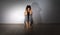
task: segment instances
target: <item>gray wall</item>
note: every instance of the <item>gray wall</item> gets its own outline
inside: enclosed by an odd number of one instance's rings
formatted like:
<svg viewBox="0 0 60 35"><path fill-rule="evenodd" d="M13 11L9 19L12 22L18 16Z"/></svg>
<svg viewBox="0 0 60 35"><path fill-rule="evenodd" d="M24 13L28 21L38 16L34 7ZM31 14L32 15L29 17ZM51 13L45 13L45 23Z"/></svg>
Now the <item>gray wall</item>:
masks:
<svg viewBox="0 0 60 35"><path fill-rule="evenodd" d="M33 13L33 17L34 23L41 23L39 22L48 23L56 23L54 22L58 23L56 22L60 23L60 0L30 0L26 1L28 0L25 0L21 1L23 0L18 0L17 2L14 0L1 0L0 3L0 13L1 11L0 18L0 22L3 22L7 20L4 18L8 16L4 16L4 14L6 14L8 12L9 15L9 11L8 11L10 9L6 8L9 7L9 8L13 5L20 6L21 7L22 5L22 8L25 8L26 5L29 4L31 5ZM8 10L4 11L6 10L4 9L8 9ZM10 18L6 18L8 19ZM5 20L4 21L4 19L5 19ZM9 21L10 20L8 20L8 21Z"/></svg>
<svg viewBox="0 0 60 35"><path fill-rule="evenodd" d="M60 0L35 0L32 4L33 14L34 12L33 16L34 22L37 23L43 22L44 23L60 23ZM39 14L40 14L40 15L39 16Z"/></svg>

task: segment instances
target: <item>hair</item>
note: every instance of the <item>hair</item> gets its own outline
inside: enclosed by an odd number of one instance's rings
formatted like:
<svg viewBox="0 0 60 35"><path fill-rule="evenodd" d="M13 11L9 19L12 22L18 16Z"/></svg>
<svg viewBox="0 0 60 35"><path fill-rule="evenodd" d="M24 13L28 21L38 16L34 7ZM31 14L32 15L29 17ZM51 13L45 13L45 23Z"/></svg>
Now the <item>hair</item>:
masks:
<svg viewBox="0 0 60 35"><path fill-rule="evenodd" d="M28 5L26 7L26 11L29 7L31 11L31 7L32 6Z"/></svg>

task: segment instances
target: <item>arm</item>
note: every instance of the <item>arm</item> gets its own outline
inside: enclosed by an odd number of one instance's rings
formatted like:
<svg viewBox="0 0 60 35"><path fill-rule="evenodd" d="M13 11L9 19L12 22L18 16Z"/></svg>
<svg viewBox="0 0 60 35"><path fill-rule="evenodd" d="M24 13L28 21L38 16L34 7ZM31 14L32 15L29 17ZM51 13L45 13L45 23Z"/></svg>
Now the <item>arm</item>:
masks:
<svg viewBox="0 0 60 35"><path fill-rule="evenodd" d="M27 14L26 10L24 13L24 16L28 15Z"/></svg>
<svg viewBox="0 0 60 35"><path fill-rule="evenodd" d="M32 15L32 9L30 12L30 15Z"/></svg>

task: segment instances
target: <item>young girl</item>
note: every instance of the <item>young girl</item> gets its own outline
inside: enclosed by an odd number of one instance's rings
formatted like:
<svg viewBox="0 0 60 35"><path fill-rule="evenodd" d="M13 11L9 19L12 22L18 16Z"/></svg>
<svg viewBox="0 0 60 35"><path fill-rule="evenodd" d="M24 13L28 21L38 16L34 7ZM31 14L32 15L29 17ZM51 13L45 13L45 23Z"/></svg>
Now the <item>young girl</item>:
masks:
<svg viewBox="0 0 60 35"><path fill-rule="evenodd" d="M31 7L32 6L28 5L27 4L26 9L24 13L25 17L25 25L28 27L30 27L32 23L32 12Z"/></svg>

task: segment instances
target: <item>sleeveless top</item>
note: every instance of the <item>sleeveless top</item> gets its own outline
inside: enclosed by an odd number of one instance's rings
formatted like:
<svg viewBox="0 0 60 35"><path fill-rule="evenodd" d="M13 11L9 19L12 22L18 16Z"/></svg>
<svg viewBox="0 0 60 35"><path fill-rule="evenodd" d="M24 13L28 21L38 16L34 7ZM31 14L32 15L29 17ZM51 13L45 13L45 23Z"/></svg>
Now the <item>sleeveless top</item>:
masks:
<svg viewBox="0 0 60 35"><path fill-rule="evenodd" d="M25 17L25 22L28 21L30 21L32 23L33 22L32 15L31 13L31 16L29 12L27 12L27 15Z"/></svg>

